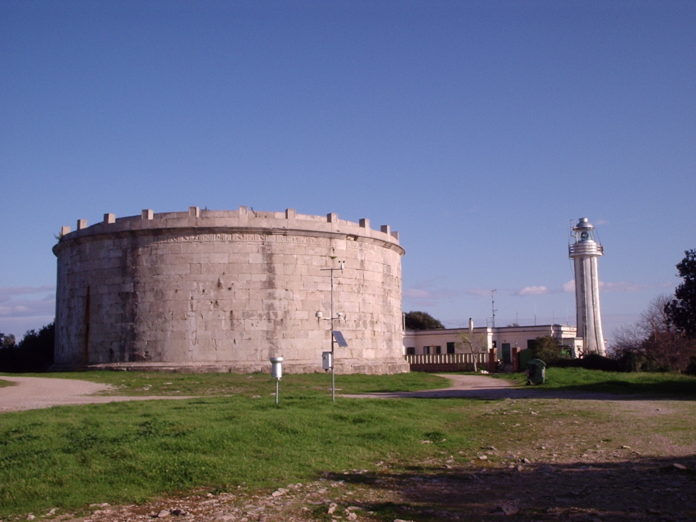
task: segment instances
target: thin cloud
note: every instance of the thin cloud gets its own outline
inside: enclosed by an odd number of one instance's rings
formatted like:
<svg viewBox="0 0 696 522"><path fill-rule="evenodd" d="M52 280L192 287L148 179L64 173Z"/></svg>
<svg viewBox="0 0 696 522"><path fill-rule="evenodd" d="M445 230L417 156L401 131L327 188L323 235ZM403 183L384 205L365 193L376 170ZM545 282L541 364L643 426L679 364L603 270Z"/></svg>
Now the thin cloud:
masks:
<svg viewBox="0 0 696 522"><path fill-rule="evenodd" d="M606 282L600 281L600 288L604 290L610 291L627 292L632 292L639 291L647 287L633 282L628 281L610 282Z"/></svg>
<svg viewBox="0 0 696 522"><path fill-rule="evenodd" d="M404 289L403 294L403 298L418 299L429 299L433 297L431 291L419 288L407 288L409 289Z"/></svg>
<svg viewBox="0 0 696 522"><path fill-rule="evenodd" d="M486 296L490 296L491 294L491 289L475 288L471 288L469 289L465 289L462 293L466 295L476 296L479 297Z"/></svg>
<svg viewBox="0 0 696 522"><path fill-rule="evenodd" d="M629 281L608 282L604 281L600 281L599 284L601 290L611 292L637 292L651 287L649 285L644 285ZM562 287L564 292L571 293L575 292L575 280L568 280Z"/></svg>
<svg viewBox="0 0 696 522"><path fill-rule="evenodd" d="M402 294L405 301L411 302L420 306L431 305L446 299L456 296L458 293L449 289L445 289L435 286L430 286L428 283L417 286L404 289Z"/></svg>
<svg viewBox="0 0 696 522"><path fill-rule="evenodd" d="M543 285L534 285L530 286L526 286L519 290L515 294L519 296L536 295L545 295L550 293L549 288Z"/></svg>
<svg viewBox="0 0 696 522"><path fill-rule="evenodd" d="M5 302L15 297L21 296L50 293L55 293L55 286L51 286L45 285L46 286L30 287L0 287L0 302Z"/></svg>
<svg viewBox="0 0 696 522"><path fill-rule="evenodd" d="M0 287L0 318L5 319L17 319L48 318L52 317L55 311L55 286L44 285L35 287Z"/></svg>
<svg viewBox="0 0 696 522"><path fill-rule="evenodd" d="M26 300L14 302L9 304L3 303L0 307L0 318L20 318L43 317L48 317L53 315L55 311L55 300L41 299L43 300Z"/></svg>

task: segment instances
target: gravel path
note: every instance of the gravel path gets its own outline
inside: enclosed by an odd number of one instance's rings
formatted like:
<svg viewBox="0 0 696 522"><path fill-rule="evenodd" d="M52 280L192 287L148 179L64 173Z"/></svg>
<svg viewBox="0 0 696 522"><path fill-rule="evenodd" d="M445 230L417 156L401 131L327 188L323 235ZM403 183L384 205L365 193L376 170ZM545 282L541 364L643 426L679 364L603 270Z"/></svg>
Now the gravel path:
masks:
<svg viewBox="0 0 696 522"><path fill-rule="evenodd" d="M142 400L184 399L191 397L151 396L123 396L97 395L114 389L109 385L80 380L53 378L25 377L16 377L0 376L0 380L15 383L10 386L0 387L0 413L4 412L48 408L52 406L90 404Z"/></svg>

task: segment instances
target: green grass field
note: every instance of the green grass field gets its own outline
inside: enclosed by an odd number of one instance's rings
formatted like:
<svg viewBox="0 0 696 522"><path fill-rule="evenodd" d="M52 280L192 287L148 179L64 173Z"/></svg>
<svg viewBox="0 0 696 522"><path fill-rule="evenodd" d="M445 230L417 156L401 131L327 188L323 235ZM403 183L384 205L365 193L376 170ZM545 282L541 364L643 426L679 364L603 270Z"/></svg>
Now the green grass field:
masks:
<svg viewBox="0 0 696 522"><path fill-rule="evenodd" d="M280 408L275 406L273 382L268 376L94 373L69 375L119 385L119 393L162 393L202 395L194 400L127 402L87 406L70 406L3 414L0 430L0 517L52 508L76 509L94 502L139 502L159 494L189 491L198 488L223 489L242 484L254 488L318 477L321 473L356 468L372 468L378 460L423 456L439 446L453 444L462 447L472 443L472 426L463 426L458 411L440 402L435 409L423 401L338 400L334 405L329 398L326 375L285 376L282 383ZM341 390L353 392L410 389L442 385L443 379L425 373L385 377L341 376ZM239 395L212 396L237 390ZM419 443L432 439L434 446Z"/></svg>
<svg viewBox="0 0 696 522"><path fill-rule="evenodd" d="M335 406L323 398L288 397L278 409L267 399L232 397L163 402L121 403L80 407L64 407L4 415L1 430L0 513L27 512L55 506L73 509L91 502L136 502L164 492L171 493L200 487L218 489L243 484L252 488L315 478L322 472L373 466L377 460L395 458L402 454L422 454L425 447L418 441L432 437L466 445L466 430L450 431L457 423L456 414L439 408L426 408L416 402L343 400Z"/></svg>
<svg viewBox="0 0 696 522"><path fill-rule="evenodd" d="M55 507L76 512L92 503L139 503L156 496L201 490L220 491L241 485L252 490L319 478L323 474L353 469L375 469L379 461L388 461L393 468L412 466L427 459L450 454L463 461L473 458L482 446L509 447L509 423L519 417L526 428L515 434L514 445L530 447L548 425L569 415L560 408L539 409L538 424L527 424L529 415L518 409L505 416L498 415L500 401L444 399L434 400L379 400L338 398L335 404L330 399L328 375L288 375L282 379L280 407L274 406L274 383L268 375L196 374L170 374L118 372L66 373L57 376L106 382L115 386L117 394L174 395L199 396L194 399L113 403L101 405L53 407L55 408L0 414L0 517L45 512ZM670 381L693 387L696 379L665 375L589 375L575 369L549 371L549 386L605 387L623 376L625 385L656 389ZM392 376L337 376L337 386L342 393L407 390L441 387L444 380L434 375L416 373Z"/></svg>
<svg viewBox="0 0 696 522"><path fill-rule="evenodd" d="M551 367L546 370L547 382L538 388L545 389L562 389L622 394L668 395L696 397L696 377L674 373L642 372L627 373L623 372L611 372L585 369L581 368L559 368ZM519 385L524 385L526 381L525 373L513 374L514 375L498 374L497 376L511 380Z"/></svg>

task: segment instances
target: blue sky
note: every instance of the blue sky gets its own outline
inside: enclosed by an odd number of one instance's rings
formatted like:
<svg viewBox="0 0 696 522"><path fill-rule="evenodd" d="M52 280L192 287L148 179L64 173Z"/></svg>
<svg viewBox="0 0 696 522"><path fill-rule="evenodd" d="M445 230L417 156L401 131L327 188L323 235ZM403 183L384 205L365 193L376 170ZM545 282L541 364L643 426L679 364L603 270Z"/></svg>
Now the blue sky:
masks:
<svg viewBox="0 0 696 522"><path fill-rule="evenodd" d="M606 334L634 322L656 296L672 293L678 282L675 266L687 248L696 248L693 204L696 192L696 3L690 1L333 1L120 1L116 2L4 0L0 5L0 159L2 242L0 261L0 332L21 334L52 320L56 262L51 250L59 227L83 218L94 224L108 211L124 217L149 207L158 212L183 210L192 205L214 209L234 209L243 204L261 210L293 209L308 214L338 213L343 219L367 218L398 230L407 253L403 260L404 310L426 310L450 326L491 321L491 288L496 291L496 324L574 322L574 295L567 288L573 272L566 254L570 224L583 215L595 223L607 254L599 260Z"/></svg>

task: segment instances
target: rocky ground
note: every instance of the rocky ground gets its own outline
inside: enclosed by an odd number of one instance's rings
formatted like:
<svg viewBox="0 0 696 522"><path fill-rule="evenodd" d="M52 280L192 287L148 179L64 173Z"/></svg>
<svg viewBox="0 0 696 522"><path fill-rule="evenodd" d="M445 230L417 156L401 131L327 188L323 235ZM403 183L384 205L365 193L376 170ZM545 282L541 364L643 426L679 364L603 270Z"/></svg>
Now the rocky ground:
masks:
<svg viewBox="0 0 696 522"><path fill-rule="evenodd" d="M231 492L201 492L190 496L162 499L142 505L111 506L96 504L88 514L79 516L55 512L49 517L55 520L84 522L139 521L162 519L181 521L306 521L501 520L567 520L590 521L657 520L669 521L696 520L696 436L691 432L668 437L649 432L650 423L671 422L675 415L693 413L693 407L686 401L577 401L574 405L563 399L531 402L517 399L491 403L489 414L511 419L509 428L512 439L516 430L529 429L539 408L560 408L569 412L565 421L546 427L540 444L522 449L512 441L499 447L487 446L450 453L440 451L436 457L424 462L391 464L379 461L372 470L353 470L327 475L316 481L299 484L286 484L274 490L251 491L241 488ZM616 421L610 426L589 425L583 414L588 409L610 412ZM529 424L519 422L521 413Z"/></svg>
<svg viewBox="0 0 696 522"><path fill-rule="evenodd" d="M577 396L539 398L520 391L501 396L500 384L488 382L492 400L485 414L496 417L496 423L509 432L495 443L453 452L437 451L429 461L409 462L376 462L372 470L353 470L327 475L315 481L298 484L284 484L272 490L251 491L241 487L231 492L202 491L187 496L163 498L145 504L112 506L107 504L92 505L87 513L71 514L55 510L24 515L16 520L51 519L57 521L87 522L136 521L165 519L175 521L343 521L502 520L566 520L589 521L656 520L669 521L696 520L696 433L693 429L696 407L691 401ZM519 434L534 429L536 443L531 446L518 443ZM541 410L559 413L548 424L538 419ZM422 444L438 444L424 439Z"/></svg>
<svg viewBox="0 0 696 522"><path fill-rule="evenodd" d="M482 466L454 467L444 461L419 470L393 472L387 469L376 472L353 471L304 484L293 484L268 492L203 493L179 498L169 498L146 504L120 506L94 505L91 513L82 517L54 514L53 519L88 522L139 521L162 519L182 521L225 521L404 520L575 520L581 521L613 520L696 520L696 459L651 459L610 463L540 464L517 458L508 467Z"/></svg>

